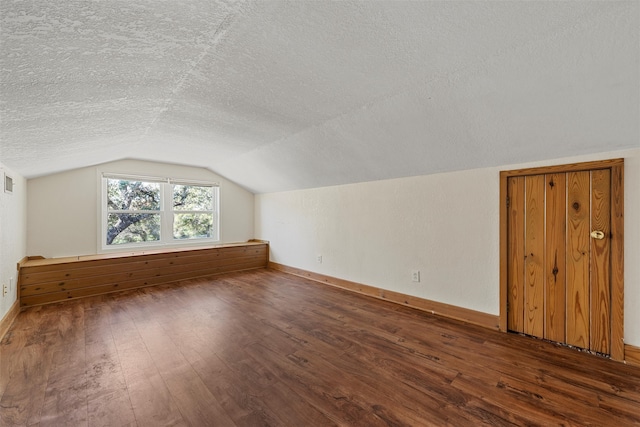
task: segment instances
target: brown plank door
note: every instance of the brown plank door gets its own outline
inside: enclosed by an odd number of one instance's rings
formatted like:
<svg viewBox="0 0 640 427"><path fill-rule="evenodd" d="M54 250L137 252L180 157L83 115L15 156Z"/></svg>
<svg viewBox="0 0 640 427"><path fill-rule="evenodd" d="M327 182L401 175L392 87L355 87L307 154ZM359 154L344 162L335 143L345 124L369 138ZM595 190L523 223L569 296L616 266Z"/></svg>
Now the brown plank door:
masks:
<svg viewBox="0 0 640 427"><path fill-rule="evenodd" d="M508 177L507 183L507 326L509 330L570 345L607 355L611 354L611 202L611 168Z"/></svg>

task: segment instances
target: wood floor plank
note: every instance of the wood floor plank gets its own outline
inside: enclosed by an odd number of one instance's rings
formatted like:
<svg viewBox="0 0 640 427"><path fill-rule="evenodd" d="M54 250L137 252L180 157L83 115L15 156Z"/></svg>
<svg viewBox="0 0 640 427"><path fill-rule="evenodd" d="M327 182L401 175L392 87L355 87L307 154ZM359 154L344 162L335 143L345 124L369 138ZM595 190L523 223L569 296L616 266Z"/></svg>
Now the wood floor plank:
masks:
<svg viewBox="0 0 640 427"><path fill-rule="evenodd" d="M52 365L53 356L57 349L57 325L56 320L59 307L51 306L36 309L19 315L3 340L0 351L10 356L3 359L7 361L8 371L4 372L2 381L5 385L5 390L0 401L0 420L7 425L24 425L38 423L40 419L48 380Z"/></svg>
<svg viewBox="0 0 640 427"><path fill-rule="evenodd" d="M214 354L205 359L193 360L192 365L207 388L218 400L221 405L238 426L269 425L277 425L278 421L265 407L260 398L265 392L265 388L256 383L245 383L238 380L238 372L229 366Z"/></svg>
<svg viewBox="0 0 640 427"><path fill-rule="evenodd" d="M0 400L4 392L11 377L19 368L18 366L19 354L26 345L27 335L25 331L33 328L37 318L37 313L19 313L17 317L20 317L20 329L14 327L7 332L0 343Z"/></svg>
<svg viewBox="0 0 640 427"><path fill-rule="evenodd" d="M537 407L521 401L505 392L504 388L500 388L497 383L488 383L481 379L477 379L472 376L461 375L452 382L452 386L475 396L477 400L469 402L469 407L474 408L484 422L493 425L560 425L567 424L568 419L561 414L550 414Z"/></svg>
<svg viewBox="0 0 640 427"><path fill-rule="evenodd" d="M249 353L255 358L266 360L273 374L284 380L298 395L302 396L310 402L312 406L332 415L333 420L337 423L345 425L364 426L382 426L387 424L362 402L362 395L367 395L371 393L370 387L355 378L351 379L350 386L344 387L332 371L325 369L317 369L318 365L306 366L309 361L292 355L279 354L265 347L257 345L249 349ZM400 425L408 425L404 423Z"/></svg>
<svg viewBox="0 0 640 427"><path fill-rule="evenodd" d="M41 414L40 425L72 425L79 426L88 424L87 415L87 394L85 338L84 311L81 303L75 301L61 306L58 311L59 315L56 322L58 339L53 347L56 349L53 356L51 369L47 383L45 397Z"/></svg>
<svg viewBox="0 0 640 427"><path fill-rule="evenodd" d="M20 314L0 345L0 354L7 363L0 368L0 423L4 425L101 425L144 426L187 425L258 426L316 426L605 425L640 425L640 369L536 339L484 329L269 270L256 270L94 297L30 309Z"/></svg>
<svg viewBox="0 0 640 427"><path fill-rule="evenodd" d="M142 425L187 425L173 399L164 380L158 371L148 350L134 323L119 323L118 331L114 335L115 342L137 424Z"/></svg>
<svg viewBox="0 0 640 427"><path fill-rule="evenodd" d="M184 357L179 349L161 326L153 320L137 323L137 328L158 371L162 377L172 398L186 422L192 425L205 425L211 420L216 420L223 425L233 425L233 423L219 403L207 388L190 364ZM179 322L182 319L174 319Z"/></svg>
<svg viewBox="0 0 640 427"><path fill-rule="evenodd" d="M503 376L500 379L497 386L513 396L517 400L531 406L534 405L542 411L551 415L555 418L565 418L569 420L577 421L584 425L597 425L599 421L597 417L593 417L591 411L582 411L583 405L576 405L574 400L565 396L560 393L551 393L548 388L541 385L526 381L519 380L512 377Z"/></svg>
<svg viewBox="0 0 640 427"><path fill-rule="evenodd" d="M127 382L127 387L130 399L132 403L137 425L142 426L185 426L189 425L184 419L172 397L163 378L157 373L142 377L137 377Z"/></svg>
<svg viewBox="0 0 640 427"><path fill-rule="evenodd" d="M87 395L87 414L89 426L116 426L136 425L135 417L125 381L112 332L110 320L111 307L100 298L85 300L85 324Z"/></svg>
<svg viewBox="0 0 640 427"><path fill-rule="evenodd" d="M126 389L117 390L102 394L99 398L89 399L87 403L88 425L99 427L121 426L125 427L138 425L135 418L127 390Z"/></svg>
<svg viewBox="0 0 640 427"><path fill-rule="evenodd" d="M3 425L11 426L16 425L25 425L39 422L46 389L53 351L44 343L37 343L25 347L15 355L15 363L9 362L16 367L9 378L5 392L0 402L0 419Z"/></svg>

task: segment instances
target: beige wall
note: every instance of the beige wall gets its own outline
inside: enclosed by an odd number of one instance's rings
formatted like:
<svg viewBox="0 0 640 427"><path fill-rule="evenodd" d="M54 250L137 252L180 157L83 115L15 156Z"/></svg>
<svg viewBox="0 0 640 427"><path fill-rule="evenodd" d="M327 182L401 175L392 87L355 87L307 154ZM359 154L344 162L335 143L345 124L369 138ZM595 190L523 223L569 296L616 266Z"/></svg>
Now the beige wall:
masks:
<svg viewBox="0 0 640 427"><path fill-rule="evenodd" d="M27 188L25 179L0 163L0 293L0 319L2 319L15 301L17 296L17 287L16 283L17 275L16 265L26 254L26 194ZM5 172L14 179L14 191L10 194L4 192L4 176ZM1 286L5 284L9 286L8 294L3 296Z"/></svg>
<svg viewBox="0 0 640 427"><path fill-rule="evenodd" d="M137 161L122 161L104 165L112 172L144 174L169 174L194 179L215 179L221 183L221 237L224 242L243 241L253 237L271 240L271 259L279 263L496 315L499 311L499 264L498 183L500 170L625 157L625 342L640 347L640 256L640 149L500 167L297 191L256 195L252 194L204 169ZM25 255L61 256L95 253L97 246L97 192L98 166L34 179L28 181L27 236L26 252L21 232L24 228L24 180L14 174L17 184L14 195L0 195L1 235L0 249L2 257L0 276L4 282L15 272L15 262ZM12 300L5 298L0 307L3 316L15 298L15 280ZM411 282L411 269L421 270L421 283ZM322 255L323 263L317 263L317 255Z"/></svg>
<svg viewBox="0 0 640 427"><path fill-rule="evenodd" d="M625 157L625 342L640 346L640 149L629 151L560 159L549 161L365 183L287 192L256 195L255 237L271 241L271 261L332 276L491 314L499 315L499 171L509 169ZM410 281L413 268L421 271L421 283ZM322 264L317 261L317 255L322 255Z"/></svg>
<svg viewBox="0 0 640 427"><path fill-rule="evenodd" d="M100 251L98 244L99 199L100 195L99 185L101 173L106 172L178 178L220 182L220 236L223 243L244 241L253 238L253 222L254 200L253 194L207 169L135 160L123 160L90 167L79 169L28 180L27 237L27 250L29 255L39 255L47 257L55 257L94 254Z"/></svg>

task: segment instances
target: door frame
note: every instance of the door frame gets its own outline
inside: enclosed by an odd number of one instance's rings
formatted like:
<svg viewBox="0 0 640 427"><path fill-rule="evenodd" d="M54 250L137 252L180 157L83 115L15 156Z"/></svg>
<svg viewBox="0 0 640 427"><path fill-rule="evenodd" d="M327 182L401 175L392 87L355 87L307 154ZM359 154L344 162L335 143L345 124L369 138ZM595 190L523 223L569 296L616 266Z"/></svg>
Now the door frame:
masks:
<svg viewBox="0 0 640 427"><path fill-rule="evenodd" d="M500 303L499 330L507 332L508 253L507 218L507 180L511 177L544 174L572 172L599 169L611 169L611 175L611 318L611 359L624 361L624 215L624 158L615 159L512 170L500 171L500 205L499 209L500 221Z"/></svg>

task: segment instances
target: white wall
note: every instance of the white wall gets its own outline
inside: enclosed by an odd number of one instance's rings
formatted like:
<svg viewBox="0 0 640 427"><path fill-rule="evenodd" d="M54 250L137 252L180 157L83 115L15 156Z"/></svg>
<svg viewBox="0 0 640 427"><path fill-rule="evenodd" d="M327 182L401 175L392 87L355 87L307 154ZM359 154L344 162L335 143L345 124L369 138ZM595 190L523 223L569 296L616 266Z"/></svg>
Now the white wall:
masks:
<svg viewBox="0 0 640 427"><path fill-rule="evenodd" d="M254 237L253 229L254 194L206 169L136 160L122 160L96 166L78 169L28 180L27 235L27 250L29 255L39 255L47 257L57 257L94 254L98 252L99 190L100 173L106 172L214 181L220 183L220 240L224 243L245 241Z"/></svg>
<svg viewBox="0 0 640 427"><path fill-rule="evenodd" d="M27 187L25 179L0 163L0 285L11 285L7 295L2 297L2 288L0 287L0 320L4 317L15 301L17 296L17 272L16 265L26 254L26 195ZM14 191L10 194L4 192L4 173L12 177L14 182Z"/></svg>
<svg viewBox="0 0 640 427"><path fill-rule="evenodd" d="M296 191L256 195L255 238L270 240L271 261L303 269L495 315L499 315L499 171L504 170L625 157L625 342L640 346L640 148L628 151L560 159L549 161L415 177ZM411 282L411 269L421 270L421 283ZM322 263L317 262L317 255L322 255Z"/></svg>

